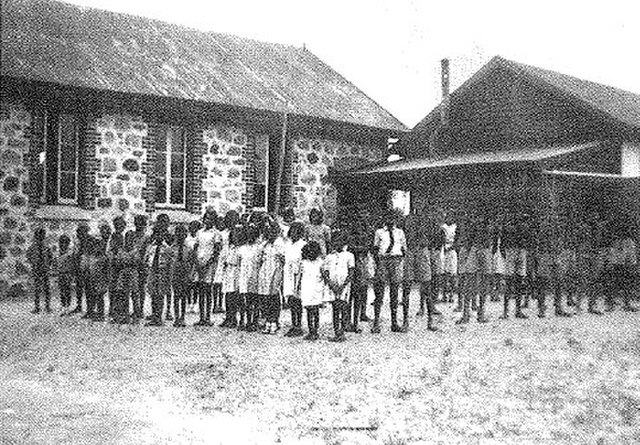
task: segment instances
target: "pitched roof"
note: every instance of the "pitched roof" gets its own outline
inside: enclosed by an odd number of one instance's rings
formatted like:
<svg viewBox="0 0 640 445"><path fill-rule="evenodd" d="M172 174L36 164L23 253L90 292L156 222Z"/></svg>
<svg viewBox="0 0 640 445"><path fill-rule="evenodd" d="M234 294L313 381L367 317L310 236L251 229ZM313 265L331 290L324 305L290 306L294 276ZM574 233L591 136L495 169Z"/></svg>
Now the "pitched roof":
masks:
<svg viewBox="0 0 640 445"><path fill-rule="evenodd" d="M395 162L381 163L350 171L344 174L354 177L394 173L413 172L458 166L485 164L516 163L536 162L571 154L600 146L599 141L590 143L540 148L529 148L507 149L499 151L467 153L439 158L424 158L400 160Z"/></svg>
<svg viewBox="0 0 640 445"><path fill-rule="evenodd" d="M638 94L571 76L505 59L499 56L495 56L485 65L451 94L452 97L463 95L474 85L487 77L495 69L506 69L518 76L522 76L539 87L559 95L565 100L569 101L623 127L635 131L640 130L640 94ZM425 134L431 132L438 125L440 113L438 105L408 133L399 141L398 147L419 143L426 140Z"/></svg>
<svg viewBox="0 0 640 445"><path fill-rule="evenodd" d="M76 6L49 0L2 0L1 75L6 76L103 90L187 99L213 103L311 116L396 131L406 131L406 127L387 111L308 50L280 44L267 43L225 34L206 32L141 17Z"/></svg>

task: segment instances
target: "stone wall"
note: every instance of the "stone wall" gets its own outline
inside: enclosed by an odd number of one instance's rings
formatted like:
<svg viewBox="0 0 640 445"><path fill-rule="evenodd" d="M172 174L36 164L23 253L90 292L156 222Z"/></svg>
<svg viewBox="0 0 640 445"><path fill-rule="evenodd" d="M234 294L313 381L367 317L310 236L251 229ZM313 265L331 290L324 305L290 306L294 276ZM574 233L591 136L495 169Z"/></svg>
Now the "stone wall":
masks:
<svg viewBox="0 0 640 445"><path fill-rule="evenodd" d="M95 184L99 187L99 191L95 206L99 210L106 214L123 213L145 213L146 209L143 191L147 184L147 176L144 168L147 161L147 150L143 141L148 136L148 125L140 119L122 115L114 116L107 115L98 119L96 123L96 130L99 136L98 141L94 148L96 157L98 161L98 169L95 173Z"/></svg>
<svg viewBox="0 0 640 445"><path fill-rule="evenodd" d="M28 171L25 167L30 146L31 116L23 106L3 100L0 105L0 259L0 294L6 292L10 284L20 284L26 282L29 270L25 261L25 252L31 240L31 232L29 224L30 214L27 192L29 176Z"/></svg>
<svg viewBox="0 0 640 445"><path fill-rule="evenodd" d="M330 223L335 219L337 210L337 190L328 180L328 175L331 170L341 171L357 167L373 161L381 160L385 153L378 147L367 146L320 139L310 139L299 137L291 140L292 160L292 174L290 180L291 202L298 217L307 220L309 211L313 208L320 208L324 213L326 222Z"/></svg>
<svg viewBox="0 0 640 445"><path fill-rule="evenodd" d="M202 135L206 148L202 158L203 169L205 173L205 177L202 183L202 188L206 197L206 206L212 207L220 214L224 214L230 210L235 210L242 214L245 208L247 190L246 165L250 160L248 154L249 137L245 131L223 125L216 125L203 130Z"/></svg>

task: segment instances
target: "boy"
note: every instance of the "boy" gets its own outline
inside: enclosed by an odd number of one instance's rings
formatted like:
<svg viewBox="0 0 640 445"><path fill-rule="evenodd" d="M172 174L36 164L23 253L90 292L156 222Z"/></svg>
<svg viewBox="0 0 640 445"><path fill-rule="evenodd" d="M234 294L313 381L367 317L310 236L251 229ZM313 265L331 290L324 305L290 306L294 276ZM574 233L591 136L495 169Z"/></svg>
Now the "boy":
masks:
<svg viewBox="0 0 640 445"><path fill-rule="evenodd" d="M216 229L217 217L217 213L211 208L207 208L203 216L203 228L198 232L196 254L198 273L199 305L200 319L195 325L198 326L210 326L211 309L212 301L212 283L217 266L217 262L222 240L220 232Z"/></svg>
<svg viewBox="0 0 640 445"><path fill-rule="evenodd" d="M127 323L131 318L131 322L135 324L139 322L141 312L139 307L140 301L138 282L139 280L139 264L140 260L136 243L137 239L135 231L128 231L124 238L124 245L118 257L119 267L119 274L116 287L116 290L119 295L119 300L120 305L115 314L116 322L121 323ZM130 318L129 309L129 300L133 308L133 312Z"/></svg>
<svg viewBox="0 0 640 445"><path fill-rule="evenodd" d="M355 259L353 254L347 250L347 239L341 232L337 232L331 235L331 252L325 259L323 266L322 274L325 284L325 288L328 294L327 298L332 304L332 308L334 336L329 340L335 342L343 342L346 338L344 334L349 318L349 309L350 287L354 272L355 264Z"/></svg>
<svg viewBox="0 0 640 445"><path fill-rule="evenodd" d="M49 276L52 258L50 249L45 244L46 230L41 227L35 228L33 243L28 249L26 254L27 260L31 266L31 271L34 290L34 308L31 312L35 314L40 313L40 302L41 294L44 296L46 312L51 312L50 299L50 289Z"/></svg>
<svg viewBox="0 0 640 445"><path fill-rule="evenodd" d="M187 300L188 310L191 314L195 312L195 307L198 302L197 275L197 270L195 262L189 274L188 293ZM189 234L185 241L185 245L194 252L197 250L197 236L198 232L201 228L201 223L197 220L189 222L188 228Z"/></svg>
<svg viewBox="0 0 640 445"><path fill-rule="evenodd" d="M144 260L147 249L149 243L149 239L146 234L147 224L147 217L144 215L134 215L134 225L135 229L132 236L133 238L132 242L134 245L133 249L136 251L137 255L135 256L138 270L136 283L137 289L135 295L138 299L137 303L133 305L134 311L133 317L137 320L141 320L144 316L144 310L146 291L146 264Z"/></svg>
<svg viewBox="0 0 640 445"><path fill-rule="evenodd" d="M175 228L175 240L171 255L171 264L170 268L171 278L171 283L174 295L174 327L186 327L185 320L186 300L190 289L190 275L195 260L194 251L186 244L187 230L182 223Z"/></svg>
<svg viewBox="0 0 640 445"><path fill-rule="evenodd" d="M82 301L84 297L87 310L89 309L88 290L87 286L88 286L86 270L86 260L88 253L88 243L90 239L89 232L89 226L85 223L80 223L76 229L76 242L73 251L73 258L74 276L76 287L76 306L69 314L82 313Z"/></svg>
<svg viewBox="0 0 640 445"><path fill-rule="evenodd" d="M117 299L122 299L122 294L116 290L120 269L117 258L119 256L124 244L124 230L126 226L126 222L122 216L118 216L113 219L113 225L114 231L110 236L107 249L107 256L109 260L109 274L110 278L109 287L109 293L108 297L109 301L109 316L113 318L115 316L115 312L123 304Z"/></svg>
<svg viewBox="0 0 640 445"><path fill-rule="evenodd" d="M59 293L63 312L61 315L67 315L71 300L71 288L74 272L74 260L73 253L70 248L69 249L71 240L66 234L62 234L59 238L58 243L58 256L56 260Z"/></svg>
<svg viewBox="0 0 640 445"><path fill-rule="evenodd" d="M163 326L162 315L164 306L167 295L171 293L170 277L170 252L168 228L169 222L169 217L165 214L160 214L157 219L151 237L150 244L147 249L146 262L148 272L147 281L148 290L151 297L152 313L149 321L146 326Z"/></svg>

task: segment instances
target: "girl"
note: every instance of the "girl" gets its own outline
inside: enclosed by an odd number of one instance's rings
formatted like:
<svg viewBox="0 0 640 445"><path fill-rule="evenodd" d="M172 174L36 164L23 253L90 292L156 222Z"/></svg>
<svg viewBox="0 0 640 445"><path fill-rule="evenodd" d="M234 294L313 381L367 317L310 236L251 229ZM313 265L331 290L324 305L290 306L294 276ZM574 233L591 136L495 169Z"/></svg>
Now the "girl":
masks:
<svg viewBox="0 0 640 445"><path fill-rule="evenodd" d="M75 276L76 294L76 306L69 314L82 313L82 301L84 296L86 306L88 310L87 289L87 284L86 271L83 266L86 264L87 246L89 238L89 226L85 223L80 223L76 229L76 240L73 251L73 259Z"/></svg>
<svg viewBox="0 0 640 445"><path fill-rule="evenodd" d="M34 290L34 308L31 312L35 314L40 313L40 302L41 294L44 298L46 312L51 312L50 299L50 288L49 277L52 259L51 251L45 244L46 232L44 228L40 227L35 229L34 234L33 244L28 248L26 256L29 263L30 263Z"/></svg>
<svg viewBox="0 0 640 445"><path fill-rule="evenodd" d="M198 303L197 276L197 270L195 262L192 267L192 269L189 273L189 278L187 299L187 303L189 312L194 313L196 304ZM197 236L198 232L201 228L201 224L198 220L190 221L188 228L189 234L185 241L185 245L194 252L196 251L197 243Z"/></svg>
<svg viewBox="0 0 640 445"><path fill-rule="evenodd" d="M88 285L87 289L88 293L88 301L92 302L91 307L90 318L91 320L99 322L104 321L104 305L105 295L108 291L109 277L109 263L106 255L105 248L104 239L93 239L89 242L86 268Z"/></svg>
<svg viewBox="0 0 640 445"><path fill-rule="evenodd" d="M325 301L330 301L333 309L332 313L333 319L334 337L330 338L330 341L341 342L346 339L344 333L347 326L349 310L350 286L353 277L355 265L355 259L353 254L347 250L347 243L346 238L340 231L332 235L331 252L326 257L323 266L322 274L325 284L325 291L328 295L325 297Z"/></svg>
<svg viewBox="0 0 640 445"><path fill-rule="evenodd" d="M307 311L308 334L304 339L313 341L319 338L318 332L319 326L319 310L323 300L324 281L322 275L322 268L323 262L321 258L321 249L319 244L315 241L310 241L302 249L301 275L299 292L302 305Z"/></svg>
<svg viewBox="0 0 640 445"><path fill-rule="evenodd" d="M258 292L260 300L262 301L263 315L265 319L265 325L263 329L263 333L268 334L275 334L279 329L280 301L280 294L283 275L284 257L284 247L282 238L280 236L280 229L278 224L269 218L265 226L265 233L266 241L262 250L259 274L258 277Z"/></svg>
<svg viewBox="0 0 640 445"><path fill-rule="evenodd" d="M246 242L238 248L239 266L238 291L240 295L240 299L245 302L246 324L246 330L249 332L256 332L258 325L258 277L260 262L262 251L262 242L259 238L259 228L254 224L248 223L245 228L246 238Z"/></svg>
<svg viewBox="0 0 640 445"><path fill-rule="evenodd" d="M292 326L285 336L290 337L300 336L303 333L301 325L302 321L302 306L299 295L297 293L297 286L300 276L300 268L302 257L302 249L306 243L304 239L304 227L302 223L298 222L293 222L290 227L288 233L288 239L285 245L284 256L283 294L289 305L291 312L291 322Z"/></svg>
<svg viewBox="0 0 640 445"><path fill-rule="evenodd" d="M175 239L171 254L171 263L170 267L171 281L174 297L174 327L186 327L185 320L186 301L189 294L190 278L190 274L193 269L193 265L195 262L195 255L193 249L186 244L187 233L187 229L182 223L175 228Z"/></svg>
<svg viewBox="0 0 640 445"><path fill-rule="evenodd" d="M200 319L194 326L210 326L212 295L212 284L217 266L218 256L222 241L221 233L216 229L217 217L216 211L208 207L203 216L203 228L197 233L196 253L198 277L198 294Z"/></svg>
<svg viewBox="0 0 640 445"><path fill-rule="evenodd" d="M307 227L307 232L306 237L308 241L316 241L320 247L322 256L326 255L327 247L331 240L331 231L329 227L323 223L323 212L315 208L310 210L309 217L309 224Z"/></svg>
<svg viewBox="0 0 640 445"><path fill-rule="evenodd" d="M62 311L63 311L61 315L67 315L69 307L71 303L71 286L74 270L74 262L73 253L70 247L71 239L66 234L62 234L59 238L58 243L58 255L56 260L56 264L58 280L58 285L60 296Z"/></svg>
<svg viewBox="0 0 640 445"><path fill-rule="evenodd" d="M224 293L222 289L224 278L225 258L229 248L229 238L232 230L239 223L239 215L234 211L230 211L225 214L224 218L219 218L217 224L217 228L220 234L221 242L220 251L213 281L213 313L220 313L224 312L223 307L223 301L222 301ZM226 326L227 317L225 317L222 327Z"/></svg>
<svg viewBox="0 0 640 445"><path fill-rule="evenodd" d="M239 260L238 249L244 242L244 237L239 226L234 226L229 228L229 241L224 259L224 269L222 287L226 305L225 316L225 320L220 327L238 328L243 330L243 326L238 326L237 316L239 307L238 294L238 278ZM241 312L245 311L242 308Z"/></svg>

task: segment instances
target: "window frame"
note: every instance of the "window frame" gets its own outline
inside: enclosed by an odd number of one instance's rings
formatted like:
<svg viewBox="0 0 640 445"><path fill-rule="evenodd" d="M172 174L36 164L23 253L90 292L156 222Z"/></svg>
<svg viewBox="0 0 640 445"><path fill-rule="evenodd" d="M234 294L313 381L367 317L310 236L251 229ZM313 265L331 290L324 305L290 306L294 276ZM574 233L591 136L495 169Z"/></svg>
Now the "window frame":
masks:
<svg viewBox="0 0 640 445"><path fill-rule="evenodd" d="M78 119L76 115L68 113L59 113L57 117L57 139L56 143L57 167L56 174L57 178L56 197L56 203L63 205L77 205L79 196L79 181L80 159L80 135ZM74 185L75 198L61 198L61 178L63 173L62 169L62 133L61 128L63 115L72 116L74 120L73 125L74 135L75 161L75 167L76 165ZM65 171L64 173L69 173L71 172Z"/></svg>
<svg viewBox="0 0 640 445"><path fill-rule="evenodd" d="M163 152L156 150L156 156L164 155L165 169L164 175L165 189L165 202L159 202L156 200L155 204L156 208L169 209L175 209L179 210L186 209L187 195L187 127L176 125L164 125L164 131L165 139L163 144L165 151ZM172 159L174 143L173 138L176 129L182 130L182 135L181 142L183 151L182 152L183 157L182 180L183 185L182 190L182 203L171 203L171 183L174 179L172 165ZM171 146L169 143L170 133L171 135ZM156 181L160 178L156 177Z"/></svg>

